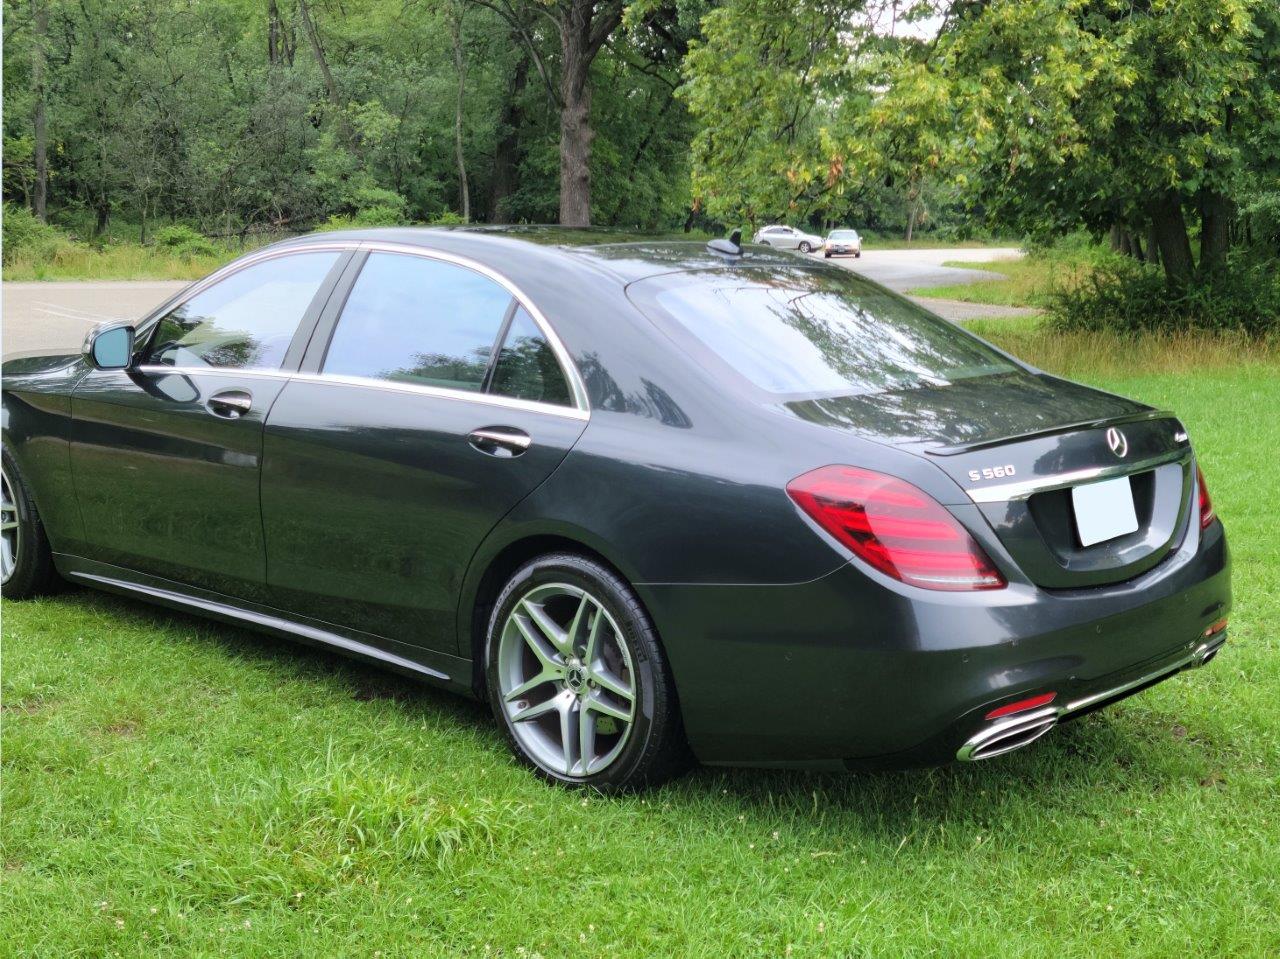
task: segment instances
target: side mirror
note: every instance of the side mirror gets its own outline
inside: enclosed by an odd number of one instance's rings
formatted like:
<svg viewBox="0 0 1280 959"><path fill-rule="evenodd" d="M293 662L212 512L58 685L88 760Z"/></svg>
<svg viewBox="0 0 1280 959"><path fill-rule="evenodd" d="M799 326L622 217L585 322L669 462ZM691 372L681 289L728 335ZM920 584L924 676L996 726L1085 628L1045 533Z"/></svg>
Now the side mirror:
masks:
<svg viewBox="0 0 1280 959"><path fill-rule="evenodd" d="M94 368L102 370L126 370L132 363L135 332L133 326L126 324L109 324L92 329L86 338L83 352L86 359Z"/></svg>

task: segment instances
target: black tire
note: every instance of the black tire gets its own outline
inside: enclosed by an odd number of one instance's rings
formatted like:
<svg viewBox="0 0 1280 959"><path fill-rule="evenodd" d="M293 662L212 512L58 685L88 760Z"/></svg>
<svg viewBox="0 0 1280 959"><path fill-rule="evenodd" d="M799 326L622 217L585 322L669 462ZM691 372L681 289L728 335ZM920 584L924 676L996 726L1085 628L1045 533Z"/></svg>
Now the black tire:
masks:
<svg viewBox="0 0 1280 959"><path fill-rule="evenodd" d="M824 252L824 258L828 259L832 258L832 254L830 252L826 252L825 254Z"/></svg>
<svg viewBox="0 0 1280 959"><path fill-rule="evenodd" d="M484 653L485 686L494 716L515 756L544 780L561 785L592 788L604 792L615 793L652 787L683 772L692 762L684 736L674 685L657 635L636 595L624 580L597 561L573 553L555 553L540 557L519 568L500 593L487 626ZM504 706L500 684L498 656L501 633L513 609L534 589L551 584L566 584L587 591L613 619L632 656L635 691L634 719L617 755L606 767L590 775L569 776L540 762L519 742Z"/></svg>
<svg viewBox="0 0 1280 959"><path fill-rule="evenodd" d="M768 240L760 240L758 245L762 245L767 247L771 245Z"/></svg>
<svg viewBox="0 0 1280 959"><path fill-rule="evenodd" d="M15 561L11 574L0 584L0 593L7 600L22 600L50 592L60 581L54 568L50 546L34 500L7 447L0 454L4 475L17 515L18 531Z"/></svg>
<svg viewBox="0 0 1280 959"><path fill-rule="evenodd" d="M801 241L798 248L800 253L806 254L810 253L813 247L806 241Z"/></svg>
<svg viewBox="0 0 1280 959"><path fill-rule="evenodd" d="M854 258L860 258L861 256L861 252L860 250L855 252L854 256L856 257Z"/></svg>

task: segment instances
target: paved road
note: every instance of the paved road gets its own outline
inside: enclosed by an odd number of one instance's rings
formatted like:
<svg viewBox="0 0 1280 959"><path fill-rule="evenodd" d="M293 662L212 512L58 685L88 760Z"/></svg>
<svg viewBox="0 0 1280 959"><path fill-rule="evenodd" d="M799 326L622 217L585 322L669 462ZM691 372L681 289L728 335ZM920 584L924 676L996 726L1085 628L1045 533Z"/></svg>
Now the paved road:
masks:
<svg viewBox="0 0 1280 959"><path fill-rule="evenodd" d="M140 317L185 285L182 281L132 281L124 282L28 282L3 284L1 348L4 355L39 350L78 349L88 328L101 321ZM860 259L836 258L832 261L899 291L930 285L975 282L997 278L987 271L941 266L944 261L981 261L1022 256L1017 248L989 248L985 249L903 250L866 251ZM960 320L981 316L1019 315L1034 311L1020 309L980 306L954 301L920 299L923 304L949 319Z"/></svg>
<svg viewBox="0 0 1280 959"><path fill-rule="evenodd" d="M37 350L78 349L88 329L100 321L139 318L187 284L181 281L119 281L115 282L28 282L3 284L1 349L4 355Z"/></svg>
<svg viewBox="0 0 1280 959"><path fill-rule="evenodd" d="M848 268L899 292L921 287L978 282L999 278L998 274L970 268L946 267L941 264L948 261L973 262L1020 258L1023 254L1019 248L982 248L978 249L942 249L868 250L859 258L837 257L829 261ZM814 254L814 258L821 259L821 254Z"/></svg>

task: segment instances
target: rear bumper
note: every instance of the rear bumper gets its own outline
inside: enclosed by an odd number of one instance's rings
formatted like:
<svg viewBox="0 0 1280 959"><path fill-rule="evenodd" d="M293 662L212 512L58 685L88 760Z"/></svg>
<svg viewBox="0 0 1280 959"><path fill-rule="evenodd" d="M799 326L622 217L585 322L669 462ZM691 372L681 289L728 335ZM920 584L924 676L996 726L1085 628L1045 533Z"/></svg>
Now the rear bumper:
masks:
<svg viewBox="0 0 1280 959"><path fill-rule="evenodd" d="M1231 566L1221 524L1213 524L1195 550L1179 550L1158 567L1127 583L1084 590L1050 591L1027 586L965 595L886 587L852 564L811 583L787 586L647 586L640 590L661 634L672 667L691 747L703 763L825 768L928 765L952 761L971 738L991 726L982 718L995 706L1046 691L1057 693L1051 726L1148 686L1193 664L1205 630L1229 612Z"/></svg>
<svg viewBox="0 0 1280 959"><path fill-rule="evenodd" d="M1195 643L1189 651L1181 649L1171 658L1166 657L1157 662L1143 664L1123 676L1112 677L1097 689L1061 703L985 721L967 738L956 753L955 759L964 762L993 758L1026 746L1061 723L1078 717L1137 693L1187 669L1202 667L1215 658L1225 644L1227 638L1225 628Z"/></svg>

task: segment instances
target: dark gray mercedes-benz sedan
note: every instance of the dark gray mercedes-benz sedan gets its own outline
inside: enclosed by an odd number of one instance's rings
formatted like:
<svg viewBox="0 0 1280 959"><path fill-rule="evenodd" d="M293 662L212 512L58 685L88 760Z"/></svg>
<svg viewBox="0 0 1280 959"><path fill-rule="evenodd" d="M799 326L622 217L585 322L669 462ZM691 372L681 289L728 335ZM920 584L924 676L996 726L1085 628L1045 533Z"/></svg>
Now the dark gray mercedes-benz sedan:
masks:
<svg viewBox="0 0 1280 959"><path fill-rule="evenodd" d="M16 358L3 366L3 592L18 600L67 579L335 649L488 700L516 755L548 779L614 789L659 781L693 758L706 763L837 768L983 759L1023 747L1055 726L1212 658L1224 642L1230 598L1228 548L1185 429L1174 415L1039 372L852 272L787 253L716 243L612 242L588 232L392 229L313 235L260 250L194 284L136 325L112 324L91 332L82 354Z"/></svg>

